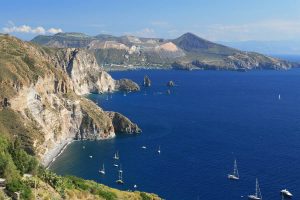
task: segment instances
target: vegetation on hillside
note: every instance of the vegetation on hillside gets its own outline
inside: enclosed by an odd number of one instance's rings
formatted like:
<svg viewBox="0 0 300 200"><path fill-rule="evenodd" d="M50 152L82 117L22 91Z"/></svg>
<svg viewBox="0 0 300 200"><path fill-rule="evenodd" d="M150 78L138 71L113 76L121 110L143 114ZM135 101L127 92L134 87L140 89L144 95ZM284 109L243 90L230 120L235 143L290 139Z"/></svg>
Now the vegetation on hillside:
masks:
<svg viewBox="0 0 300 200"><path fill-rule="evenodd" d="M73 176L60 176L40 166L36 158L28 154L21 148L19 139L17 138L11 140L5 137L0 132L0 177L6 179L6 188L8 192L7 195L10 195L15 192L20 192L21 199L28 200L35 199L35 195L40 199L84 199L88 196L92 199L101 199L110 200L127 199L156 200L160 199L157 195L140 192L129 192L113 189L98 183ZM34 175L31 177L23 177L24 174L29 174ZM0 193L0 197L5 195Z"/></svg>

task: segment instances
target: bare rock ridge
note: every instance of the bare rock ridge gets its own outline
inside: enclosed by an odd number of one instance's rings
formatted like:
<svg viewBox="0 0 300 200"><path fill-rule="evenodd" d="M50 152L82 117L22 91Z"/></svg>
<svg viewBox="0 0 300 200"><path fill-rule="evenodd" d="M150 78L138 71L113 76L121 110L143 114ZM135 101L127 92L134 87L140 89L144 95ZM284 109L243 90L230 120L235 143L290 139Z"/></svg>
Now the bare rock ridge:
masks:
<svg viewBox="0 0 300 200"><path fill-rule="evenodd" d="M129 91L139 91L139 86L131 80L127 79L123 79L119 81L114 80L112 77L99 66L94 55L89 52L85 50L73 48L69 48L67 49L62 49L57 52L56 55L57 66L63 68L67 72L69 76L72 80L76 94L81 95L91 93L97 93L112 92L116 90Z"/></svg>
<svg viewBox="0 0 300 200"><path fill-rule="evenodd" d="M82 95L94 92L100 93L105 92L112 92L117 90L136 91L140 88L135 83L129 80L115 80L106 72L99 67L94 56L87 51L82 49L54 49L41 47L27 42L24 42L14 37L6 35L0 37L0 100L2 106L0 108L0 125L2 133L10 137L17 136L22 139L22 146L29 152L38 156L44 165L48 165L51 161L61 150L67 144L76 138L79 139L106 139L114 137L116 133L120 131L126 133L137 133L141 130L125 116L111 118L111 115L104 111L91 101L87 99Z"/></svg>
<svg viewBox="0 0 300 200"><path fill-rule="evenodd" d="M95 56L97 63L107 70L112 70L116 69L120 70L137 69L142 67L151 68L166 68L185 69L189 70L194 69L241 70L262 69L287 69L300 65L275 58L252 52L242 51L212 42L201 38L191 33L184 34L176 39L148 38L143 38L132 36L124 36L118 37L107 35L88 36L80 33L59 33L52 36L38 36L31 41L46 46L52 47L67 48L74 47L83 49L87 49Z"/></svg>

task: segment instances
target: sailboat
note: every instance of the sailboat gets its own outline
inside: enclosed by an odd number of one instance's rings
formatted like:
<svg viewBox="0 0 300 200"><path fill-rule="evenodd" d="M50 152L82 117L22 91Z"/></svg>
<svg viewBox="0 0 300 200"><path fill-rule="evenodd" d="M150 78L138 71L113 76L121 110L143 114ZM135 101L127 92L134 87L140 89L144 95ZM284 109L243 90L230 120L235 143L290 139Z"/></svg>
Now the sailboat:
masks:
<svg viewBox="0 0 300 200"><path fill-rule="evenodd" d="M248 195L248 198L254 200L262 200L262 197L261 192L259 186L258 179L256 179L256 191L254 195Z"/></svg>
<svg viewBox="0 0 300 200"><path fill-rule="evenodd" d="M239 180L239 175L237 167L237 163L235 159L234 163L234 167L233 174L228 174L228 179L235 180Z"/></svg>
<svg viewBox="0 0 300 200"><path fill-rule="evenodd" d="M101 170L99 170L100 173L104 175L105 174L105 170L104 163Z"/></svg>
<svg viewBox="0 0 300 200"><path fill-rule="evenodd" d="M120 171L122 172L119 171L118 173L119 177L117 181L115 182L119 184L124 184L122 177L122 173L124 172Z"/></svg>
<svg viewBox="0 0 300 200"><path fill-rule="evenodd" d="M118 152L116 152L113 158L116 160L119 160L119 157Z"/></svg>
<svg viewBox="0 0 300 200"><path fill-rule="evenodd" d="M158 150L158 154L160 154L161 153L160 146L159 146Z"/></svg>
<svg viewBox="0 0 300 200"><path fill-rule="evenodd" d="M279 101L281 99L281 95L279 93L278 97Z"/></svg>
<svg viewBox="0 0 300 200"><path fill-rule="evenodd" d="M291 198L292 197L294 196L290 193L292 192L290 192L286 189L281 190L280 192L283 196Z"/></svg>

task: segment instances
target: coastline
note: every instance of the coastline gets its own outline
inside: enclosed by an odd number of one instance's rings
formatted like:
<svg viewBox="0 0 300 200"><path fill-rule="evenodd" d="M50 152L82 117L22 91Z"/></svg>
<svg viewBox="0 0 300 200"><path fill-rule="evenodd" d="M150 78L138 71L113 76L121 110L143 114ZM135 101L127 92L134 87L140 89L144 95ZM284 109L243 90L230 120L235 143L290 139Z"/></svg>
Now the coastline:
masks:
<svg viewBox="0 0 300 200"><path fill-rule="evenodd" d="M43 166L47 169L50 169L48 168L52 166L51 165L65 150L68 146L70 144L74 141L75 141L74 138L67 138L63 140L57 145L56 145L44 155L43 154L42 162L41 162Z"/></svg>

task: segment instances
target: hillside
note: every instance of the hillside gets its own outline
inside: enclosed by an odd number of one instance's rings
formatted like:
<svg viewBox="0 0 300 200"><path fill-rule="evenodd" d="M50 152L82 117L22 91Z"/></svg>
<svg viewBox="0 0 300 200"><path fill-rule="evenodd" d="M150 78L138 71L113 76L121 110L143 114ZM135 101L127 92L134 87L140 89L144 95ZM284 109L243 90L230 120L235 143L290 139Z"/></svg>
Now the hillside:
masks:
<svg viewBox="0 0 300 200"><path fill-rule="evenodd" d="M75 139L88 139L97 140L113 138L117 134L133 134L141 131L137 125L121 114L117 112L118 118L111 118L114 112L106 112L91 101L85 98L85 94L94 93L113 92L118 90L131 91L138 91L140 87L129 79L115 80L99 66L93 54L86 50L73 48L59 49L43 47L29 43L8 35L0 35L0 149L0 178L6 178L11 191L16 190L32 190L32 186L20 178L25 173L38 173L36 170L39 164L46 167L61 150L66 145ZM97 188L103 188L110 193L114 193L110 199L120 199L131 196L135 199L143 199L140 193L129 193L111 189L94 183L81 180L79 185L67 177L59 177L50 172L46 171L38 175L41 186L42 193L49 189L49 195L57 195L57 199L65 198L61 191L69 191L74 196L66 199L84 199L86 195L90 199L106 199ZM50 180L43 178L45 173L50 173ZM94 197L96 193L100 198ZM56 184L64 184L58 187Z"/></svg>
<svg viewBox="0 0 300 200"><path fill-rule="evenodd" d="M104 67L107 70L118 69L124 70L134 68L140 68L141 66L149 68L168 68L191 69L212 69L235 70L268 69L288 69L292 67L298 66L298 64L292 63L256 53L242 51L222 45L205 40L191 33L187 33L174 40L155 38L141 38L133 36L122 36L118 37L110 35L105 35L89 36L79 33L60 33L52 36L38 36L32 40L32 42L51 47L66 48L74 47L78 48L89 49L95 56L99 65Z"/></svg>

